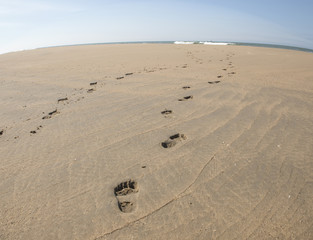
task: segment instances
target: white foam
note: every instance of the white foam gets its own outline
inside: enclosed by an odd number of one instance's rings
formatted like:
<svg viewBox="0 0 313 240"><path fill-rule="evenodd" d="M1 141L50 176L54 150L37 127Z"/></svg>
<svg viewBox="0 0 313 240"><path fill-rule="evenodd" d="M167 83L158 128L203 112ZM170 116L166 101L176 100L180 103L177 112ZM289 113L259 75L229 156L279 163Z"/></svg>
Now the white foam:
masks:
<svg viewBox="0 0 313 240"><path fill-rule="evenodd" d="M219 42L200 42L201 44L208 45L230 45L233 43Z"/></svg>
<svg viewBox="0 0 313 240"><path fill-rule="evenodd" d="M174 44L194 44L194 42L182 41L175 41Z"/></svg>
<svg viewBox="0 0 313 240"><path fill-rule="evenodd" d="M204 41L200 42L186 41L175 41L174 44L197 44L212 45L231 45L234 43L220 42L212 42Z"/></svg>

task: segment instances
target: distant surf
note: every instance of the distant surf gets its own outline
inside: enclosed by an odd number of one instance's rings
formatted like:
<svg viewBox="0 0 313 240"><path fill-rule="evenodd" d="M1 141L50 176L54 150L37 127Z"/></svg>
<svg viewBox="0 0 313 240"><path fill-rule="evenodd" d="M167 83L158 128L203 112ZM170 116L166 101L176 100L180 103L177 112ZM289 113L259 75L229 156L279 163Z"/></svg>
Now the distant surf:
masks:
<svg viewBox="0 0 313 240"><path fill-rule="evenodd" d="M275 48L292 50L308 52L313 52L313 49L304 48L292 46L281 45L273 44L255 43L236 42L223 42L205 41L175 41L171 43L178 44L194 44L213 45L230 45L245 46L262 47ZM163 43L167 43L169 42L165 42Z"/></svg>
<svg viewBox="0 0 313 240"><path fill-rule="evenodd" d="M194 44L195 42L181 41L175 41L174 44Z"/></svg>
<svg viewBox="0 0 313 240"><path fill-rule="evenodd" d="M202 41L204 42L200 41L201 42L195 41L175 41L174 44L197 44L212 45L233 45L233 43L223 42L216 42Z"/></svg>
<svg viewBox="0 0 313 240"><path fill-rule="evenodd" d="M78 44L70 45L48 46L49 47L59 47L72 46L89 45L93 45L114 44L175 44L190 45L194 44L205 45L213 45L219 46L217 45L224 46L230 45L239 46L247 46L260 47L275 48L293 50L300 51L309 52L313 53L313 49L303 48L299 47L282 45L272 44L256 43L234 42L229 42L207 41L136 41L134 42L114 42L94 43L90 43ZM48 48L46 47L40 47L43 48Z"/></svg>

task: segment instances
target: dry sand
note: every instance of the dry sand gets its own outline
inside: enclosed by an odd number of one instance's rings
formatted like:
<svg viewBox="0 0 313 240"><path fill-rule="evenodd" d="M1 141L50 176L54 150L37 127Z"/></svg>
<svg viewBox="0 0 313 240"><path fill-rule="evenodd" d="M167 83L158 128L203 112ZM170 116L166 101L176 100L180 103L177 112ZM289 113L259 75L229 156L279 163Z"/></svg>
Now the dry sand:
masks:
<svg viewBox="0 0 313 240"><path fill-rule="evenodd" d="M0 188L0 239L228 239L313 239L313 54L288 50L235 46L130 44L126 45L104 45L49 48L0 55L0 102L1 106L0 125Z"/></svg>

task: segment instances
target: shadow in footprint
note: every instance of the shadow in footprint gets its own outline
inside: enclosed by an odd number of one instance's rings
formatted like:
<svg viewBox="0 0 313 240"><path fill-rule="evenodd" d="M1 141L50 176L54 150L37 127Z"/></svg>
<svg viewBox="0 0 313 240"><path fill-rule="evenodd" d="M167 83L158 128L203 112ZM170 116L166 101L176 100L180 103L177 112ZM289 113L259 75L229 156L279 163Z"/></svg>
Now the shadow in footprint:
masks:
<svg viewBox="0 0 313 240"><path fill-rule="evenodd" d="M58 99L58 104L60 102L67 101L68 100L67 96L66 98L62 98Z"/></svg>
<svg viewBox="0 0 313 240"><path fill-rule="evenodd" d="M129 194L134 192L138 192L138 185L136 181L130 179L130 180L120 183L119 185L115 187L114 192L116 196L128 195Z"/></svg>
<svg viewBox="0 0 313 240"><path fill-rule="evenodd" d="M122 202L118 201L118 205L120 210L125 213L129 213L133 211L134 207L134 203L129 201L124 201Z"/></svg>
<svg viewBox="0 0 313 240"><path fill-rule="evenodd" d="M212 84L216 84L222 82L220 81L210 81L207 83Z"/></svg>
<svg viewBox="0 0 313 240"><path fill-rule="evenodd" d="M118 77L115 79L119 80L125 78L123 76L122 77Z"/></svg>
<svg viewBox="0 0 313 240"><path fill-rule="evenodd" d="M186 90L186 89L190 89L190 86L183 86L182 88Z"/></svg>
<svg viewBox="0 0 313 240"><path fill-rule="evenodd" d="M177 134L170 136L169 139L161 143L162 147L165 148L170 148L175 146L179 141L185 140L188 138L183 134L177 133Z"/></svg>
<svg viewBox="0 0 313 240"><path fill-rule="evenodd" d="M38 126L40 127L37 127L37 129L29 132L32 134L36 134L38 130L39 131L42 127L42 125Z"/></svg>
<svg viewBox="0 0 313 240"><path fill-rule="evenodd" d="M161 114L166 115L172 114L172 110L169 110L165 109L165 110L161 112Z"/></svg>
<svg viewBox="0 0 313 240"><path fill-rule="evenodd" d="M185 101L191 99L193 99L193 96L187 96L181 99L178 99L178 101Z"/></svg>
<svg viewBox="0 0 313 240"><path fill-rule="evenodd" d="M41 119L49 119L53 116L60 113L60 112L57 111L57 109L49 113L47 113L49 114L45 116Z"/></svg>
<svg viewBox="0 0 313 240"><path fill-rule="evenodd" d="M131 71L130 73L126 73L125 76L129 76L134 74L132 73Z"/></svg>
<svg viewBox="0 0 313 240"><path fill-rule="evenodd" d="M97 82L92 82L91 81L90 86L97 85Z"/></svg>

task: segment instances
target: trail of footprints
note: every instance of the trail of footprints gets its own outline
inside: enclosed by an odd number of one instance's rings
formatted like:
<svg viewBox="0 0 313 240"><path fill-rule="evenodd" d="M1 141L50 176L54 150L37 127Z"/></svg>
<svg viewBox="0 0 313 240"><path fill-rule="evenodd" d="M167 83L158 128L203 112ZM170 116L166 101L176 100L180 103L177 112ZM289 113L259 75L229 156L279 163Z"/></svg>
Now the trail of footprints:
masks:
<svg viewBox="0 0 313 240"><path fill-rule="evenodd" d="M63 105L71 103L69 102L77 102L85 98L84 96L80 96L80 97L76 99L76 101L73 99L69 99L69 97L65 97L57 99L57 104L61 104L61 103L65 104ZM44 120L50 119L56 115L60 114L60 112L57 107L56 109L55 109L42 117L41 119ZM95 91L98 83L97 81L93 82L91 82L90 81L89 86L92 87L86 90L87 93L91 93ZM29 133L32 135L37 134L43 127L44 126L40 125L34 130L31 130ZM74 89L77 91L82 91L77 94L81 95L83 94L83 88L79 88L81 89ZM0 129L0 136L4 135L4 129ZM129 76L133 74L134 73L126 73L125 76ZM18 139L19 137L20 136L15 136L14 139ZM31 120L30 118L26 120L28 121ZM76 94L75 92L73 95L74 97ZM26 107L26 104L25 106L22 107Z"/></svg>
<svg viewBox="0 0 313 240"><path fill-rule="evenodd" d="M74 98L64 97L57 99L57 103L58 105L62 103L65 105L72 103L77 102L85 98L85 96L83 96L84 92L84 88L79 88L81 89L75 89L77 92L73 94L73 96L78 95L79 97L75 99ZM60 114L61 113L58 108L57 106L55 109L42 117L40 118L43 120L51 119L52 118L56 115ZM93 82L90 82L89 85L91 87L85 90L88 94L95 92L97 87L98 83L97 81ZM156 67L149 69L145 68L144 67L143 72L148 73L165 70L168 69L165 67ZM136 73L133 72L128 72L122 76L114 78L117 80L123 79L132 75ZM35 129L36 130L32 130L29 132L31 136L32 135L37 134L41 128L43 128L42 124ZM4 135L5 133L4 129L0 129L0 137ZM188 66L185 64L180 68L185 68ZM18 139L20 137L15 135L14 139ZM141 71L137 72L137 73L141 74ZM31 120L30 118L25 121L27 121ZM22 107L26 107L26 104L25 106Z"/></svg>
<svg viewBox="0 0 313 240"><path fill-rule="evenodd" d="M139 191L138 184L135 180L129 180L119 184L118 186L114 188L114 193L116 197L118 206L121 212L126 213L130 213L134 211L135 207L135 202L134 202L127 198L131 194L135 194ZM186 135L182 133L177 133L172 135L167 139L160 143L162 148L167 149L175 147L178 144L187 139ZM173 114L173 110L166 109L162 111L161 110L161 114L166 117ZM193 95L189 95L182 98L178 99L178 101L185 101L193 99ZM208 81L209 84L217 84L221 82L220 80L213 81ZM188 86L183 86L182 89L184 90L188 90L192 87ZM202 59L196 59L199 64L202 64ZM222 74L217 76L218 79L223 78ZM230 60L228 59L232 56L228 54L226 60ZM195 59L189 51L188 55ZM187 65L186 64L181 67L186 69ZM232 75L236 72L231 72L227 75ZM228 62L229 66L232 66L232 62ZM228 71L228 69L224 67L223 71ZM118 80L124 78L124 76L117 78ZM146 169L146 166L142 167Z"/></svg>
<svg viewBox="0 0 313 240"><path fill-rule="evenodd" d="M138 181L131 179L120 183L114 189L114 194L117 200L117 205L120 211L124 213L130 213L134 211L136 207L136 203L133 196L137 196L139 190ZM167 149L175 147L178 144L187 139L186 135L181 133L177 133L170 136L160 144L162 148ZM50 119L61 112L57 108L46 115L42 117L42 120ZM87 94L96 91L96 85L97 87L98 82L90 82L89 84L90 88L86 90ZM168 69L164 67L162 68L158 68L148 69L144 68L144 73L149 73L164 70ZM70 99L67 97L57 99L57 104L63 103L68 105ZM166 109L160 113L166 117L173 114L173 110ZM134 74L133 72L129 72L121 76L115 78L116 80L120 80L125 78ZM193 99L193 95L189 95L177 100L181 102L191 100ZM188 52L188 56L196 60L197 63L202 64L202 59L199 59L192 55L191 52ZM232 63L229 58L235 54L228 54L226 60L230 62L227 63L229 68L233 68ZM34 130L30 131L31 135L35 134L44 127L41 125ZM209 84L217 84L221 82L220 80L213 81L208 81ZM186 85L181 88L184 90L188 90L192 88ZM237 73L233 71L226 74L229 76L236 74ZM0 129L0 138L4 133L4 129ZM185 64L180 67L183 68L187 68L188 64ZM222 69L223 71L227 72L229 69L227 67ZM82 96L75 100L78 101L85 98ZM218 80L223 77L222 74L217 76ZM146 169L146 166L141 167ZM221 62L224 60L220 60ZM79 90L83 90L82 88ZM17 136L15 139L19 137ZM83 92L79 93L82 94Z"/></svg>
<svg viewBox="0 0 313 240"><path fill-rule="evenodd" d="M57 99L57 103L58 105L62 103L65 105L75 102L77 102L85 98L85 96L83 96L84 91L83 87L79 89L74 89L79 92L77 92L73 94L73 96L77 95L78 93L79 97L75 99L74 98L64 97ZM52 118L56 115L60 114L61 113L58 108L57 106L55 109L42 117L40 118L43 120L47 120ZM163 67L156 67L149 69L145 68L141 71L137 72L139 74L143 72L146 73L150 73L158 71L166 70L169 68ZM89 82L90 89L89 87L85 92L89 94L95 92L97 87L98 83L97 81L93 82ZM123 79L132 75L136 73L133 72L128 72L121 76L114 78L117 80ZM35 130L31 130L29 133L32 135L36 134L44 127L40 124ZM0 129L0 137L1 137L6 134L4 129ZM178 67L183 68L187 68L187 64L183 64L182 66L176 66L176 68ZM18 139L20 137L15 135L14 139ZM31 120L30 118L25 121L27 121ZM25 108L26 106L27 105L23 106Z"/></svg>

